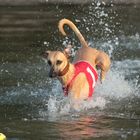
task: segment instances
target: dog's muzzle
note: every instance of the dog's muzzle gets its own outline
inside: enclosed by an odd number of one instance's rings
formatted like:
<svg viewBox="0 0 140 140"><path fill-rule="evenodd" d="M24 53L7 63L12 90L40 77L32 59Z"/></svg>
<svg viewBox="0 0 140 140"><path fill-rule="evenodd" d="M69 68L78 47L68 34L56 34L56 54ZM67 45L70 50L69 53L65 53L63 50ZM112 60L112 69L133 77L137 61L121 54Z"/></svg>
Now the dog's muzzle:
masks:
<svg viewBox="0 0 140 140"><path fill-rule="evenodd" d="M59 76L59 77L63 76L68 72L69 68L69 62L68 62L64 69L62 71L56 72L55 72L53 67L51 68L49 73L49 77L52 78Z"/></svg>
<svg viewBox="0 0 140 140"><path fill-rule="evenodd" d="M49 77L52 78L57 77L58 76L57 72L55 72L53 68L51 68L49 73Z"/></svg>

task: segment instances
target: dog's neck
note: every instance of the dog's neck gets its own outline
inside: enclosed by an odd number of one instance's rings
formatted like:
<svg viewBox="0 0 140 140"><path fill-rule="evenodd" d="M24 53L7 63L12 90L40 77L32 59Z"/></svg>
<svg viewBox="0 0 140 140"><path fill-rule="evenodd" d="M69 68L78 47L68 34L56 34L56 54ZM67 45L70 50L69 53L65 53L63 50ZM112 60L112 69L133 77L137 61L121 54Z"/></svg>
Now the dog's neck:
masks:
<svg viewBox="0 0 140 140"><path fill-rule="evenodd" d="M69 64L69 68L66 74L62 76L59 77L59 79L63 86L66 86L69 81L70 81L74 74L75 70L74 65L70 63Z"/></svg>

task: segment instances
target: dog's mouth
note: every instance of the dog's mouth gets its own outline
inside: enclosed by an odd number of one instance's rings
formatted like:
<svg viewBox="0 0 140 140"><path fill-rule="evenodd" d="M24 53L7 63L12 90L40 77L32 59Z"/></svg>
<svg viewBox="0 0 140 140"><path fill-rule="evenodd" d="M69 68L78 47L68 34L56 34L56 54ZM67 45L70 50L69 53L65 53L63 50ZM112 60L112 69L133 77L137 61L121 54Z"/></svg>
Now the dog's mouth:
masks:
<svg viewBox="0 0 140 140"><path fill-rule="evenodd" d="M50 78L54 78L58 76L58 74L54 72L50 72L49 75Z"/></svg>
<svg viewBox="0 0 140 140"><path fill-rule="evenodd" d="M49 73L49 76L50 78L61 77L65 75L68 71L69 69L69 64L70 66L69 62L68 62L64 69L61 71L55 72L53 68L52 67Z"/></svg>

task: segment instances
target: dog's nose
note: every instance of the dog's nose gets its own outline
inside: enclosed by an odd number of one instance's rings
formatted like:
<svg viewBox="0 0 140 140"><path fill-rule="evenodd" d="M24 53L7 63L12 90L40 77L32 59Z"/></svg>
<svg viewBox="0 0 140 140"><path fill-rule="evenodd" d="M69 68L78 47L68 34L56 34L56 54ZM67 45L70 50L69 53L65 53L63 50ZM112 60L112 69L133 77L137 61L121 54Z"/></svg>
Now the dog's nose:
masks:
<svg viewBox="0 0 140 140"><path fill-rule="evenodd" d="M51 69L49 73L49 77L52 78L56 77L57 75L56 71L55 73L53 69Z"/></svg>
<svg viewBox="0 0 140 140"><path fill-rule="evenodd" d="M49 77L52 78L56 77L57 76L56 73L49 73Z"/></svg>

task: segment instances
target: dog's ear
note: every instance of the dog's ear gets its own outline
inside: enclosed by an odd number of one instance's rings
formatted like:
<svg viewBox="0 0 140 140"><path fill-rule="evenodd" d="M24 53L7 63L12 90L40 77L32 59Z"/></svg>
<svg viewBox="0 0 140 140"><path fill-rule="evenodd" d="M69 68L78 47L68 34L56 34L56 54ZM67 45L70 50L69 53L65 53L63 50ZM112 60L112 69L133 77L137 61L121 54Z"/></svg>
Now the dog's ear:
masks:
<svg viewBox="0 0 140 140"><path fill-rule="evenodd" d="M72 54L72 45L67 45L67 46L63 52L66 56L68 59Z"/></svg>

